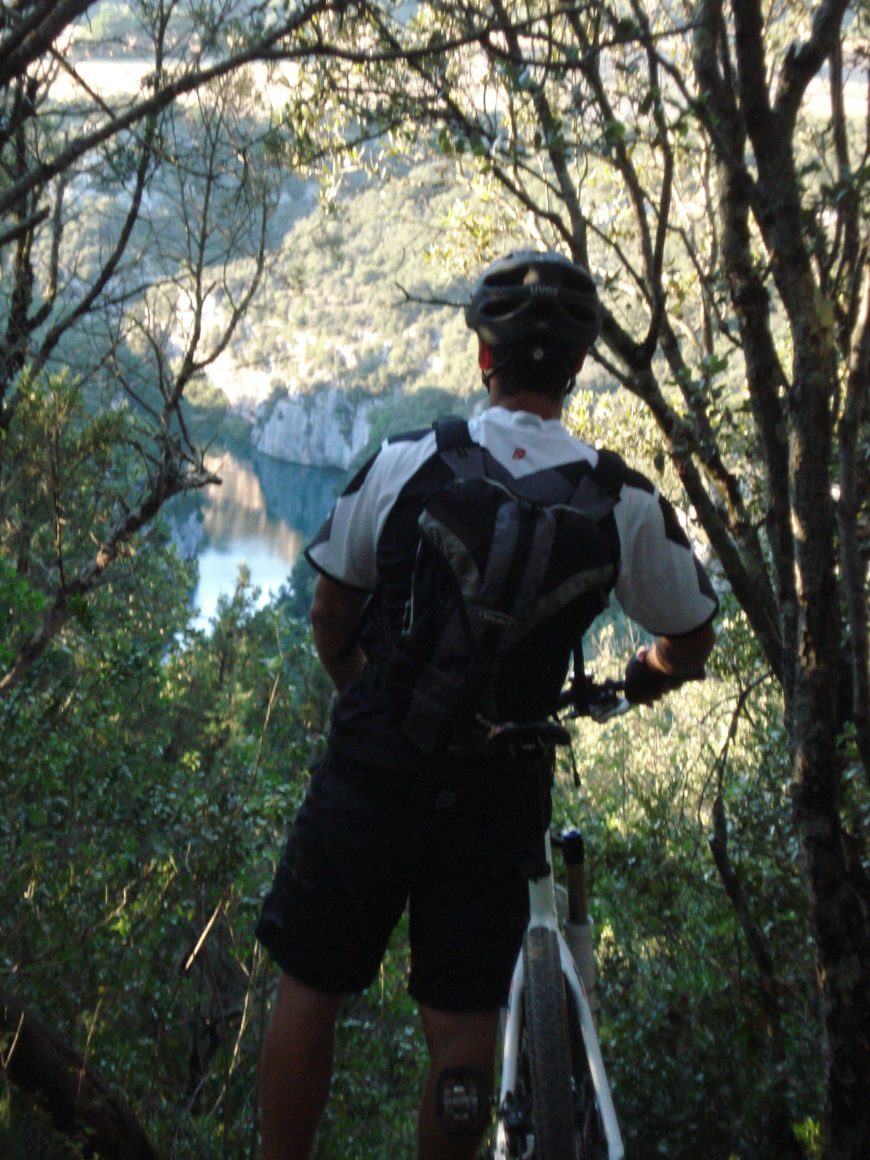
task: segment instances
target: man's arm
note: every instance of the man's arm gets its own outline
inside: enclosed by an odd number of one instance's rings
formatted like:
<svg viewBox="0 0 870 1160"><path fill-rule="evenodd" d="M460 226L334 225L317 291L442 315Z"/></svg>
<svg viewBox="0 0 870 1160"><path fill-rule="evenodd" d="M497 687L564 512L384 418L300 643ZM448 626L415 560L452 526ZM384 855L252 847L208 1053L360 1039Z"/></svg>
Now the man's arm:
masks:
<svg viewBox="0 0 870 1160"><path fill-rule="evenodd" d="M658 636L651 647L640 649L630 662L626 670L626 698L635 703L652 704L681 683L681 679L687 679L701 675L706 661L714 646L715 634L712 623L708 623L693 632L674 637Z"/></svg>
<svg viewBox="0 0 870 1160"><path fill-rule="evenodd" d="M368 598L367 594L339 583L321 574L317 578L310 615L315 644L320 660L338 690L342 690L360 675L365 664L365 657L358 643L352 638Z"/></svg>

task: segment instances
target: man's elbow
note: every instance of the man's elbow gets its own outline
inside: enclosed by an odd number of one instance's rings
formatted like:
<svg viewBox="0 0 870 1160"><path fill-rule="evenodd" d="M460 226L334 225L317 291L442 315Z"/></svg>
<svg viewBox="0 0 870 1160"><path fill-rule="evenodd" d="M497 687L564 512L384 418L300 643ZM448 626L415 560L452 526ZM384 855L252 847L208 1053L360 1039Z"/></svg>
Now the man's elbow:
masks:
<svg viewBox="0 0 870 1160"><path fill-rule="evenodd" d="M320 576L315 586L314 594L309 613L309 617L315 636L332 636L347 637L356 627L366 602L366 595L330 579L324 576Z"/></svg>
<svg viewBox="0 0 870 1160"><path fill-rule="evenodd" d="M656 654L662 670L674 674L691 674L701 670L714 647L716 636L712 621L691 632L673 637L659 637L656 642Z"/></svg>
<svg viewBox="0 0 870 1160"><path fill-rule="evenodd" d="M693 635L696 639L693 643L701 659L701 664L709 657L715 645L716 637L715 629L712 621L709 622L697 630Z"/></svg>
<svg viewBox="0 0 870 1160"><path fill-rule="evenodd" d="M712 621L706 624L684 637L678 638L674 652L675 667L685 672L690 672L703 668L715 645L716 635Z"/></svg>

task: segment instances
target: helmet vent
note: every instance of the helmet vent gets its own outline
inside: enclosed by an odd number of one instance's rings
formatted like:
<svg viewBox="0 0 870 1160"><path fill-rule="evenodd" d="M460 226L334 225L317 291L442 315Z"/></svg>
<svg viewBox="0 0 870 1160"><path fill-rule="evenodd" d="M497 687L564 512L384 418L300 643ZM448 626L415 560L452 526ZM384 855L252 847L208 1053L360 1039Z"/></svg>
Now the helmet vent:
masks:
<svg viewBox="0 0 870 1160"><path fill-rule="evenodd" d="M466 323L491 347L526 348L528 357L537 362L544 361L547 351L560 351L572 364L589 349L599 333L600 306L594 280L583 267L554 252L519 251L497 261L484 272L476 285L466 312Z"/></svg>

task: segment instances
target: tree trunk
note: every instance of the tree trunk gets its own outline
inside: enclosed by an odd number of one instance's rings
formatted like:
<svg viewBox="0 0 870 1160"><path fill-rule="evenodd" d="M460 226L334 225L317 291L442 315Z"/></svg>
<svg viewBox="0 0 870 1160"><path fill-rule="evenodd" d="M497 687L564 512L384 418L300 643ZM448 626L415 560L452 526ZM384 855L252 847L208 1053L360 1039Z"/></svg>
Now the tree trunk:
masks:
<svg viewBox="0 0 870 1160"><path fill-rule="evenodd" d="M795 672L794 699L786 714L790 721L794 777L793 796L796 827L804 852L809 880L825 1026L827 1075L825 1120L826 1160L862 1160L870 1154L870 894L858 843L853 844L840 814L843 777L842 731L848 716L848 693L841 679L843 622L836 571L835 520L830 474L833 381L829 372L829 341L823 326L807 311L795 360L796 370L789 417L792 441L790 490L797 534L795 539L800 621L796 649L789 649Z"/></svg>
<svg viewBox="0 0 870 1160"><path fill-rule="evenodd" d="M794 719L796 742L794 801L795 820L805 853L816 939L819 980L822 992L826 1047L826 1160L864 1160L870 1153L870 936L868 929L868 885L859 857L841 827L838 809L838 788L841 776L839 756L829 737L817 724L829 695L815 680L800 680Z"/></svg>
<svg viewBox="0 0 870 1160"><path fill-rule="evenodd" d="M79 1142L86 1155L95 1155L111 1160L159 1160L159 1156L130 1107L92 1072L85 1059L57 1038L14 998L2 994L0 998L0 1063L4 1074L16 1085L34 1094L50 1115L56 1128Z"/></svg>

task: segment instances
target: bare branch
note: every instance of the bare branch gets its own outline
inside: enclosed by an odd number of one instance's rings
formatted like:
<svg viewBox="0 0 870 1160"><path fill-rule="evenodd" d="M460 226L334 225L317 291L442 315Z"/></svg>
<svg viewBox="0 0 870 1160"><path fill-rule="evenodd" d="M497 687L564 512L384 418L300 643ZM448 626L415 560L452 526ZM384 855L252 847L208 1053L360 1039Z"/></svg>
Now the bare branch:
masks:
<svg viewBox="0 0 870 1160"><path fill-rule="evenodd" d="M96 0L40 0L23 20L13 19L11 6L4 6L7 15L3 38L0 42L0 88L7 86L14 78L23 76L32 63L48 52L55 40L65 28L94 4Z"/></svg>
<svg viewBox="0 0 870 1160"><path fill-rule="evenodd" d="M790 132L802 99L810 82L835 49L841 24L849 7L849 0L823 0L816 11L810 40L799 46L792 46L785 59L782 77L775 103L774 110Z"/></svg>
<svg viewBox="0 0 870 1160"><path fill-rule="evenodd" d="M88 562L77 571L58 592L43 616L40 624L18 648L15 657L4 674L0 675L0 696L4 696L17 686L52 641L68 622L77 601L87 598L98 586L105 572L115 561L137 533L150 523L162 506L173 496L220 482L219 477L203 468L181 472L177 451L168 435L164 441L159 461L149 489L137 505L115 524L105 541Z"/></svg>

